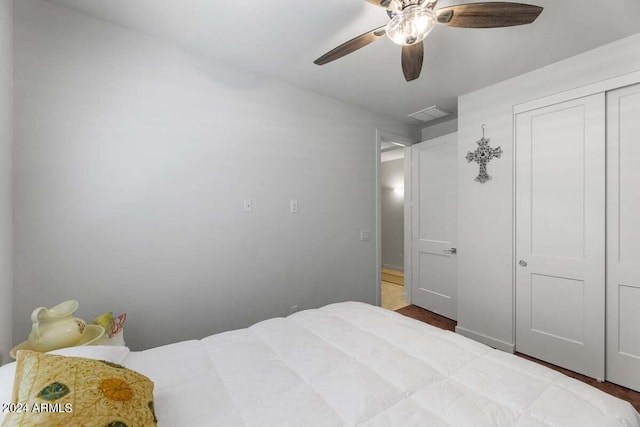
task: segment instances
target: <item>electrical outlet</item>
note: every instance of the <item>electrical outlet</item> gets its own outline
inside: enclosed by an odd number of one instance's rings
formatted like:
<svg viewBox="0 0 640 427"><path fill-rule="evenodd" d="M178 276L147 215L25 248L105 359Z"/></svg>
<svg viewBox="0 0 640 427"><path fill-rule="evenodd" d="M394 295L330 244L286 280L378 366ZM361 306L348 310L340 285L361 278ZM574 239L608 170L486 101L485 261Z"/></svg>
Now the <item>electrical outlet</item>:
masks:
<svg viewBox="0 0 640 427"><path fill-rule="evenodd" d="M361 230L360 233L360 240L363 241L370 241L370 231L368 230Z"/></svg>
<svg viewBox="0 0 640 427"><path fill-rule="evenodd" d="M290 202L290 212L293 213L297 213L299 212L298 205L298 200L296 200L292 199Z"/></svg>
<svg viewBox="0 0 640 427"><path fill-rule="evenodd" d="M252 200L248 199L245 199L243 202L243 212L247 213L251 213L252 211Z"/></svg>

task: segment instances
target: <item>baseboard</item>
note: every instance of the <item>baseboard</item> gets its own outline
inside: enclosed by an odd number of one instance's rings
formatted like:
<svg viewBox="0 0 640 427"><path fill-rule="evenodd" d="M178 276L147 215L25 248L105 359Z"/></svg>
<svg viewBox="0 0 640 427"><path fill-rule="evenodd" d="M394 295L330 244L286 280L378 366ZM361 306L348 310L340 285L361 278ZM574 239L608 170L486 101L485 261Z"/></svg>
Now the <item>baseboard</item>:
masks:
<svg viewBox="0 0 640 427"><path fill-rule="evenodd" d="M455 331L457 333L494 348L510 353L515 353L515 344L505 342L486 335L482 334L463 328L459 326L456 326Z"/></svg>
<svg viewBox="0 0 640 427"><path fill-rule="evenodd" d="M404 268L402 267L386 264L382 264L382 268L404 272Z"/></svg>

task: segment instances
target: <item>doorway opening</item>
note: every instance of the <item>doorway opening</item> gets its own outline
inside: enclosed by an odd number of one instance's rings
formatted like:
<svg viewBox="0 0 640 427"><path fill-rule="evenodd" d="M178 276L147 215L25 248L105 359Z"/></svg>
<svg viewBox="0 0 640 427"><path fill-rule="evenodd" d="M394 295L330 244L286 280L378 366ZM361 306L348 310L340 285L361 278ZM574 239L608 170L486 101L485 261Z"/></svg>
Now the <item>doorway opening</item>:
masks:
<svg viewBox="0 0 640 427"><path fill-rule="evenodd" d="M376 217L377 227L377 287L378 304L384 308L395 310L411 305L409 287L405 275L406 262L405 258L406 238L405 234L406 208L407 201L405 193L407 186L407 167L405 155L413 141L400 136L378 131L377 152L377 213Z"/></svg>

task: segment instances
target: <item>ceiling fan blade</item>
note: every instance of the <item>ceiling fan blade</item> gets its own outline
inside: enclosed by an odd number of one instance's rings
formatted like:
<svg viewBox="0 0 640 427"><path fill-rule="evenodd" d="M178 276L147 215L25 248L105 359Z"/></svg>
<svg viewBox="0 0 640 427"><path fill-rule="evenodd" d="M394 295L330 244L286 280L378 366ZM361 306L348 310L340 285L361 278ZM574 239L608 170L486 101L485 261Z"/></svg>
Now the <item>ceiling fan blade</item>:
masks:
<svg viewBox="0 0 640 427"><path fill-rule="evenodd" d="M323 65L338 59L359 49L375 41L386 34L386 26L382 26L352 39L344 43L323 55L315 60L314 63L318 65Z"/></svg>
<svg viewBox="0 0 640 427"><path fill-rule="evenodd" d="M424 44L422 42L416 44L402 47L402 68L406 81L411 81L417 79L420 75L422 69L424 52Z"/></svg>
<svg viewBox="0 0 640 427"><path fill-rule="evenodd" d="M529 24L535 21L543 10L542 7L531 5L518 3L496 2L486 2L482 3L473 3L441 8L437 10L438 22L454 27L475 28L488 28L505 27Z"/></svg>

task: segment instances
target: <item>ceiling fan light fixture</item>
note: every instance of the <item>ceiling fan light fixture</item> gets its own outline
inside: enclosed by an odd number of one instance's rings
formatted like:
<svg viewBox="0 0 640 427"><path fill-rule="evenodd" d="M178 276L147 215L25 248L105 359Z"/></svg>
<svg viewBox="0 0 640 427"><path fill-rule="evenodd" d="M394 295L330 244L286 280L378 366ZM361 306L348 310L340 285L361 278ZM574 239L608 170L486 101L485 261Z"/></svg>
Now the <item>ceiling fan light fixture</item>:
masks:
<svg viewBox="0 0 640 427"><path fill-rule="evenodd" d="M395 43L399 45L406 46L412 45L423 41L436 24L437 18L435 14L431 9L426 7L427 1L422 4L412 5L406 7L393 16L386 29L387 36Z"/></svg>

